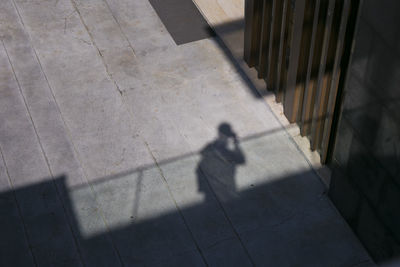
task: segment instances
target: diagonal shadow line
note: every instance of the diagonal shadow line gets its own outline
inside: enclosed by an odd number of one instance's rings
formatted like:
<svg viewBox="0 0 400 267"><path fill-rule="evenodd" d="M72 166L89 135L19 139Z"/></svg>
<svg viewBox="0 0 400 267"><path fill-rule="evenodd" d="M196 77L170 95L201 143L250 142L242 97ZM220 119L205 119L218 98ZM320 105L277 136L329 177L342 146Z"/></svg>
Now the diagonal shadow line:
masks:
<svg viewBox="0 0 400 267"><path fill-rule="evenodd" d="M147 164L115 174L107 176L102 177L90 182L91 185L99 184L107 181L121 178L139 171L141 174L143 171L148 170L155 167L155 163L151 163ZM280 132L287 132L288 129L296 128L297 126L294 122L285 128L280 127L265 131L249 135L238 139L241 143L274 134ZM195 152L186 153L179 156L169 158L157 162L159 166L165 165L182 159L197 155L201 152L199 151L193 151ZM369 107L366 105L362 106L349 110L345 110L343 114L348 115L364 109ZM77 189L88 186L85 183L80 185L73 186L69 189ZM322 116L314 119L325 119L330 116ZM393 101L399 101L400 97L399 99L393 99ZM311 120L305 122L310 123L313 121Z"/></svg>

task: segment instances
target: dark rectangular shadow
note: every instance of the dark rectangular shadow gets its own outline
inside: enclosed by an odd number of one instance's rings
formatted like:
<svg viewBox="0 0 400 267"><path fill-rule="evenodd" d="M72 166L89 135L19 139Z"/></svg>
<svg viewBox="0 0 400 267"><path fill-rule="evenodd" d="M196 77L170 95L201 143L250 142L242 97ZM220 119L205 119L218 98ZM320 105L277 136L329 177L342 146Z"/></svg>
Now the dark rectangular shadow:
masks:
<svg viewBox="0 0 400 267"><path fill-rule="evenodd" d="M191 0L151 0L149 1L166 28L177 45L183 44L211 37L215 35L204 18L195 5Z"/></svg>

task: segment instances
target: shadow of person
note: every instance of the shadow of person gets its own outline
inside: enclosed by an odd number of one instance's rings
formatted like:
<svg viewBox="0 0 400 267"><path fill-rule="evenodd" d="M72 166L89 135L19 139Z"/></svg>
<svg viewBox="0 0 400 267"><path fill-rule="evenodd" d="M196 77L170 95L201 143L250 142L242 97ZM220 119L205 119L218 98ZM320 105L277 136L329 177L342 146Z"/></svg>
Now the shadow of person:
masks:
<svg viewBox="0 0 400 267"><path fill-rule="evenodd" d="M221 201L227 201L235 197L236 193L235 173L237 165L244 164L245 162L245 157L240 147L235 133L229 123L221 123L218 128L218 137L213 142L209 143L202 149L200 153L202 157L197 167L196 171L198 187L198 191L202 192L205 196L205 202L215 193Z"/></svg>

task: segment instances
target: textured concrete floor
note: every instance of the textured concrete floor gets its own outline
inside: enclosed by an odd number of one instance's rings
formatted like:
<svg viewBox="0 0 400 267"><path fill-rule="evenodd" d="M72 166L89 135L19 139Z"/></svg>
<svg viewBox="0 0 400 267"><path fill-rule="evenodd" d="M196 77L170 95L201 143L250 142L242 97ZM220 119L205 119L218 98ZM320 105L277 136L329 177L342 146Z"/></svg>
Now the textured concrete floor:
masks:
<svg viewBox="0 0 400 267"><path fill-rule="evenodd" d="M0 266L206 266L362 266L371 264L370 258L324 194L324 187L266 104L254 95L216 41L210 38L177 47L147 0L1 0L0 9ZM224 122L230 125L232 131L224 131L218 138L218 127ZM238 137L235 145L233 133ZM223 137L230 136L226 144Z"/></svg>

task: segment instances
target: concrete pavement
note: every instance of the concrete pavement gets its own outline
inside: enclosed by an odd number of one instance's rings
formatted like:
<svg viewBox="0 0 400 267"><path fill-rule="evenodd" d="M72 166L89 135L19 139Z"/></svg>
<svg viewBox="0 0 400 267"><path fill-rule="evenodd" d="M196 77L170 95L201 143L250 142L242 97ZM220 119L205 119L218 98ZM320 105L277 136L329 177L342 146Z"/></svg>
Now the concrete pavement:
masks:
<svg viewBox="0 0 400 267"><path fill-rule="evenodd" d="M325 188L263 99L255 97L217 42L213 38L176 46L147 0L5 0L0 2L0 233L0 266L7 266L205 266L366 266L372 264L368 255L325 195ZM220 131L222 122L231 127L230 132ZM242 160L235 160L240 153Z"/></svg>

